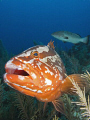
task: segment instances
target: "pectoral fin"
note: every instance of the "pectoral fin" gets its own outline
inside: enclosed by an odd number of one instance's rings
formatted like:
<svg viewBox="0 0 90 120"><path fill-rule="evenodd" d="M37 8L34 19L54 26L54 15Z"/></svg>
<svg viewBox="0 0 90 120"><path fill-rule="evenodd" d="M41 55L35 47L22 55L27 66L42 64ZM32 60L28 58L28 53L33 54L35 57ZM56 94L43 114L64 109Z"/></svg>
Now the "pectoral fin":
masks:
<svg viewBox="0 0 90 120"><path fill-rule="evenodd" d="M71 88L74 88L73 84L71 83L70 79L74 79L74 80L79 86L82 90L83 90L85 86L85 90L86 92L90 89L89 86L88 81L84 78L80 75L82 74L73 74L68 76L67 76L62 83L62 85L61 89L62 93L72 94L76 94L75 93Z"/></svg>

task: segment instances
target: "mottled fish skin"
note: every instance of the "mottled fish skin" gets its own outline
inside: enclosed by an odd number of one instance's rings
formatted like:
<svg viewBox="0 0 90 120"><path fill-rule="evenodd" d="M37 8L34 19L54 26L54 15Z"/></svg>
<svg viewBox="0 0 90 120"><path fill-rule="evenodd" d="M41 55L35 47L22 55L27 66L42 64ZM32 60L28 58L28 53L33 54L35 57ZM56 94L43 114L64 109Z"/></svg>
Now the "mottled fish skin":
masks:
<svg viewBox="0 0 90 120"><path fill-rule="evenodd" d="M77 84L82 88L86 87L85 88L86 91L86 88L88 92L89 87L90 87L86 80L87 79L81 78L83 77L79 74L74 74L70 75L65 78L65 68L61 59L54 49L55 49L53 42L52 41L46 46L37 46L30 48L22 53L14 57L6 63L5 68L6 72L4 75L4 82L8 84L11 87L25 94L30 96L35 97L39 100L43 102L45 102L44 109L45 107L47 102L52 102L56 110L64 114L64 106L61 100L59 99L62 94L66 93L73 94L73 89L74 87L70 80L70 79L74 79Z"/></svg>
<svg viewBox="0 0 90 120"><path fill-rule="evenodd" d="M6 63L5 67L6 71L6 72L4 75L4 80L8 85L24 94L35 97L39 100L45 102L50 102L60 97L61 95L61 87L62 81L63 81L65 77L64 72L65 74L65 68L61 59L54 49L48 45L46 46L36 46L28 49L22 53L14 57Z"/></svg>

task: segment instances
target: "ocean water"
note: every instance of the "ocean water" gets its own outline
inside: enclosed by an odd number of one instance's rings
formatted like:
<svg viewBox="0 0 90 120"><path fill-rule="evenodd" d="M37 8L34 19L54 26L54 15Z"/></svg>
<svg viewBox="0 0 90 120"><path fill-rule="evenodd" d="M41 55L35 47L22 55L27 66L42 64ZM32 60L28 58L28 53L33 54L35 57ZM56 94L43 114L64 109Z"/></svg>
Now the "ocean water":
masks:
<svg viewBox="0 0 90 120"><path fill-rule="evenodd" d="M41 42L46 45L48 44L48 43L51 39L55 41L58 45L60 47L63 49L70 48L74 44L68 43L63 43L63 42L56 39L51 36L51 33L62 30L70 31L76 33L80 34L83 38L84 37L90 34L90 0L1 0L0 3L0 38L2 41L7 51L10 53L13 52L11 53L17 54L21 52L21 51L33 46L33 40L39 43L40 42Z"/></svg>

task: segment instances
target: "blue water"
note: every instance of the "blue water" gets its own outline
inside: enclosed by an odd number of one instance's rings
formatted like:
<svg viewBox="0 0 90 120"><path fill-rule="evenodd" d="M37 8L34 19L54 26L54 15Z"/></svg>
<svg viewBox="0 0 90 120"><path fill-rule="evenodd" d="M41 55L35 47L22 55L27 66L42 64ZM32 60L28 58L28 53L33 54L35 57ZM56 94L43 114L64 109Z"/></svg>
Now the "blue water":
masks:
<svg viewBox="0 0 90 120"><path fill-rule="evenodd" d="M47 45L47 44L51 39L58 43L58 46L64 49L67 48L69 48L73 45L69 43L64 43L56 39L51 36L51 33L62 30L70 31L76 33L80 34L83 38L84 37L90 34L90 0L3 0L1 1L0 2L0 38L8 52L13 52L11 53L17 54L24 50L34 45L33 43L33 39L34 40L38 42L43 42L43 44Z"/></svg>

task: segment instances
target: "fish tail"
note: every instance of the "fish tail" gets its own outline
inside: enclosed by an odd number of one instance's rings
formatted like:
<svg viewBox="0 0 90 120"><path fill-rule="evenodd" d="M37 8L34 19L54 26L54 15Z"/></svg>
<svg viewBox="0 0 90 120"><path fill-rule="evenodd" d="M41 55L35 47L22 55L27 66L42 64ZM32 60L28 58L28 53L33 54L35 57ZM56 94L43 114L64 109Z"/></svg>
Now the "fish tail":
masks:
<svg viewBox="0 0 90 120"><path fill-rule="evenodd" d="M82 37L82 42L86 44L90 43L89 42L89 37L90 35L87 36L83 38Z"/></svg>
<svg viewBox="0 0 90 120"><path fill-rule="evenodd" d="M81 74L73 74L68 76L67 76L62 83L62 85L61 89L62 93L73 94L75 94L75 92L71 89L75 87L73 85L71 81L72 80L74 80L78 85L81 89L82 90L83 90L85 86L85 92L87 92L90 88L88 87L90 87L88 83L87 79L82 77ZM70 81L70 79L71 79L71 80Z"/></svg>

